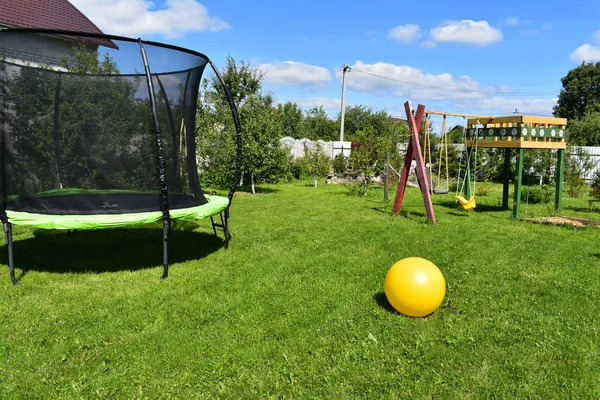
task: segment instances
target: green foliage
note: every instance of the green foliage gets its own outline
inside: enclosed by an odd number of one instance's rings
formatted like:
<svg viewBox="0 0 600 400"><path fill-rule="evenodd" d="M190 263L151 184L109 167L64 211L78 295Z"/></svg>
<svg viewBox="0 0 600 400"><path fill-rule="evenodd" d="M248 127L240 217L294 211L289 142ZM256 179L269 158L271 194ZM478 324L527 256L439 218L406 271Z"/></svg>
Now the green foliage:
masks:
<svg viewBox="0 0 600 400"><path fill-rule="evenodd" d="M463 126L459 125L457 125L453 127L447 132L448 138L448 142L451 143L464 143L463 130Z"/></svg>
<svg viewBox="0 0 600 400"><path fill-rule="evenodd" d="M289 101L284 104L278 104L277 108L280 115L282 127L282 135L287 136L298 139L302 139L301 135L303 116L302 111L298 105Z"/></svg>
<svg viewBox="0 0 600 400"><path fill-rule="evenodd" d="M557 105L554 108L554 115L557 117L567 118L570 120L582 120L587 114L600 112L600 62L595 63L587 63L583 62L581 65L570 70L566 76L561 79L562 88L558 97Z"/></svg>
<svg viewBox="0 0 600 400"><path fill-rule="evenodd" d="M273 96L262 92L262 74L244 62L237 63L233 58L228 57L226 66L222 72L223 78L233 93L243 131L243 157L242 172L244 176L249 178L254 192L256 183L272 183L288 179L292 173L287 151L278 140L282 137L283 126L280 113L274 105ZM199 99L197 118L198 131L197 136L198 153L202 156L202 176L203 184L224 187L232 184L236 145L234 139L235 130L228 105L221 85L216 76L212 76L210 80L203 80L204 97Z"/></svg>
<svg viewBox="0 0 600 400"><path fill-rule="evenodd" d="M585 146L600 146L600 111L588 112L579 120L575 119L568 121L567 138L568 145Z"/></svg>
<svg viewBox="0 0 600 400"><path fill-rule="evenodd" d="M317 140L332 141L339 140L339 123L328 118L328 117L322 106L318 107L315 107L305 112L306 114L300 125L300 135L303 138L307 138L311 140Z"/></svg>
<svg viewBox="0 0 600 400"><path fill-rule="evenodd" d="M383 172L386 160L386 154L389 153L391 165L400 166L403 161L404 154L399 154L397 143L407 142L408 130L407 125L402 123L393 123L391 117L384 111L373 113L372 109L361 106L348 107L346 117L348 122L347 139L352 141L354 146L351 153L349 161L355 172L363 176L363 194L367 193L368 186L372 179Z"/></svg>
<svg viewBox="0 0 600 400"><path fill-rule="evenodd" d="M556 151L546 150L528 149L524 151L523 166L523 181L531 183L540 179L541 178L542 183L549 183L553 176L556 164ZM514 160L510 165L514 170Z"/></svg>
<svg viewBox="0 0 600 400"><path fill-rule="evenodd" d="M590 153L579 147L575 147L568 145L565 154L565 175L578 176L580 177L588 175L595 165Z"/></svg>
<svg viewBox="0 0 600 400"><path fill-rule="evenodd" d="M390 153L390 162L394 165L399 165L402 161L402 157L398 152L394 135L396 131L389 129L379 134L375 133L373 125L365 128L355 133L356 146L352 150L350 158L350 163L357 174L363 178L364 194L366 194L369 185L372 179L382 173L384 169L386 160L386 154Z"/></svg>
<svg viewBox="0 0 600 400"><path fill-rule="evenodd" d="M225 83L229 88L232 94L236 106L241 106L249 96L261 93L262 89L262 82L265 74L257 68L253 68L250 63L243 60L237 62L232 56L228 55L226 59L226 64L224 68L221 72L222 77ZM213 102L217 98L221 101L226 101L225 93L216 76L211 76L211 89L212 93L207 93Z"/></svg>
<svg viewBox="0 0 600 400"><path fill-rule="evenodd" d="M334 158L332 162L332 166L334 173L341 174L347 171L348 165L348 160L346 156L342 153L338 153Z"/></svg>
<svg viewBox="0 0 600 400"><path fill-rule="evenodd" d="M591 185L591 190L590 195L597 199L600 199L600 172L596 171L593 178Z"/></svg>
<svg viewBox="0 0 600 400"><path fill-rule="evenodd" d="M489 184L485 182L482 182L477 184L477 190L475 196L477 197L486 196L489 194L490 186Z"/></svg>
<svg viewBox="0 0 600 400"><path fill-rule="evenodd" d="M314 143L312 148L305 144L304 147L304 156L301 160L303 168L314 178L314 186L318 188L318 178L324 177L329 172L331 165L331 160L318 143Z"/></svg>
<svg viewBox="0 0 600 400"><path fill-rule="evenodd" d="M120 73L119 72L117 64L109 55L107 51L100 61L99 53L97 50L93 50L82 43L73 48L73 54L72 59L66 56L60 59L61 66L71 72L80 73L103 74L111 75Z"/></svg>
<svg viewBox="0 0 600 400"><path fill-rule="evenodd" d="M553 200L554 192L555 188L550 185L544 185L540 186L533 186L523 187L521 194L521 201L525 202L529 204L546 204Z"/></svg>
<svg viewBox="0 0 600 400"><path fill-rule="evenodd" d="M345 115L344 134L344 139L354 142L359 142L364 136L364 132L371 132L380 135L384 135L392 128L391 118L387 112L383 111L374 112L371 107L367 107L360 105L355 106L350 106L346 107Z"/></svg>
<svg viewBox="0 0 600 400"><path fill-rule="evenodd" d="M73 49L73 56L62 60L63 66L76 74L61 74L42 69L22 69L5 82L5 98L14 112L6 114L6 122L12 127L11 134L15 151L20 155L13 165L13 180L18 187L12 189L19 193L34 193L51 189L72 187L87 188L155 189L157 185L156 172L150 165L154 165L154 138L140 141L140 137L152 135L148 101L140 101L136 94L140 86L140 79L116 76L119 72L116 64L106 53L101 60L98 53L82 45ZM82 74L114 75L107 78L91 79ZM60 103L56 104L56 93L60 94Z"/></svg>
<svg viewBox="0 0 600 400"><path fill-rule="evenodd" d="M577 198L584 194L586 190L587 186L586 181L578 174L565 174L565 182L568 188L568 192L571 197Z"/></svg>

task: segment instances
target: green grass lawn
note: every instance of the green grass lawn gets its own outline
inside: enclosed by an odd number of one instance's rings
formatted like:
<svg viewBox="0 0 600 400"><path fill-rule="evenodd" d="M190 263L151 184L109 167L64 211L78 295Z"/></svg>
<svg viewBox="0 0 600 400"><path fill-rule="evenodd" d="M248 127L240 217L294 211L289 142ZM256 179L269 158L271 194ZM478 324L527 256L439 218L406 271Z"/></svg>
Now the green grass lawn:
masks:
<svg viewBox="0 0 600 400"><path fill-rule="evenodd" d="M511 211L500 211L500 187L494 185L472 213L463 211L450 194L433 196L438 224L428 223L419 190L409 187L400 217L391 216L391 202L384 202L382 188L372 189L366 197L349 196L346 188L338 184L316 188L309 181L261 188L263 194L236 193L232 209L230 249L224 249L222 239L214 237L209 221L176 225L170 238L171 277L161 282L161 226L114 230L65 232L15 228L15 260L20 287L12 287L5 264L0 277L0 398L370 398L402 398L479 399L483 398L596 399L600 396L600 229L547 225L514 220ZM428 318L408 318L392 310L382 289L385 276L392 263L409 256L425 257L438 265L447 280L447 294L440 308ZM593 201L565 197L562 214L600 219ZM523 204L523 216L551 215L551 206ZM5 263L6 246L2 245L0 256Z"/></svg>

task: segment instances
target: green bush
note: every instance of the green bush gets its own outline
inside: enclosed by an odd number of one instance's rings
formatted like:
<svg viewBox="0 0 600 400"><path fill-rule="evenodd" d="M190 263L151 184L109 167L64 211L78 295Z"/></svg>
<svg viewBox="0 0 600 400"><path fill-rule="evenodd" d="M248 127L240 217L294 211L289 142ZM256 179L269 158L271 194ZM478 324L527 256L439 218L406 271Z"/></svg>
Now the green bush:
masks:
<svg viewBox="0 0 600 400"><path fill-rule="evenodd" d="M591 185L591 188L590 195L594 197L595 198L600 199L600 175L597 171L594 175Z"/></svg>
<svg viewBox="0 0 600 400"><path fill-rule="evenodd" d="M344 155L343 153L338 153L334 158L332 162L332 165L334 173L340 174L344 173L347 169L348 165L347 159Z"/></svg>
<svg viewBox="0 0 600 400"><path fill-rule="evenodd" d="M568 193L570 197L577 198L581 196L585 192L586 184L585 180L578 174L569 174L565 176L565 181L568 186Z"/></svg>
<svg viewBox="0 0 600 400"><path fill-rule="evenodd" d="M551 186L547 185L543 185L541 186L530 186L526 188L524 187L521 193L521 200L530 204L541 204L548 203L553 199L554 190Z"/></svg>
<svg viewBox="0 0 600 400"><path fill-rule="evenodd" d="M481 184L477 186L477 190L475 196L480 196L478 197L487 196L490 188L490 186L483 183L481 183Z"/></svg>

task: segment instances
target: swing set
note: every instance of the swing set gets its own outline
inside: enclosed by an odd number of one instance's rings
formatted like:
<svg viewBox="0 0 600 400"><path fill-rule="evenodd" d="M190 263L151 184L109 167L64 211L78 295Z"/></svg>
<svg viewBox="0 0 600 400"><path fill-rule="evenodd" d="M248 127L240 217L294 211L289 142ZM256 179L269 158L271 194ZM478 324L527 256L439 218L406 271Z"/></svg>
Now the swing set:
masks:
<svg viewBox="0 0 600 400"><path fill-rule="evenodd" d="M501 148L505 149L502 210L507 210L511 175L512 148L517 150L514 183L513 217L519 217L520 209L524 149L550 149L557 150L555 207L557 211L561 208L562 187L564 171L565 129L568 119L562 118L528 116L524 115L518 116L495 117L432 111L426 110L424 105L419 104L415 111L408 100L404 105L410 134L405 160L402 168L392 211L397 216L400 211L412 162L415 158L417 179L422 193L428 219L436 223L435 215L431 199L431 194L447 194L449 190L448 140L446 116L472 117L463 126L462 141L466 147L465 173L461 183L462 152L459 153L459 166L455 199L466 211L476 207L476 199L473 194L476 182L472 175L472 169L477 170L477 148ZM439 156L437 180L437 189L431 175L431 142L429 124L429 115L443 115L443 120ZM441 188L442 160L445 154L445 188ZM422 150L419 136L423 119L425 117L425 131Z"/></svg>
<svg viewBox="0 0 600 400"><path fill-rule="evenodd" d="M426 167L430 190L432 194L448 194L450 187L449 183L450 175L448 157L448 147L449 143L447 127L447 116L459 116L463 118L462 133L462 142L466 143L467 139L466 134L466 117L481 117L476 115L431 111L427 110L425 120L426 131L424 141L424 146L427 150L423 156ZM430 173L430 168L426 165L431 165L432 161L431 150L431 144L429 124L429 115L443 115L442 128L439 149L439 154L437 168L437 187ZM475 196L471 195L468 199L463 196L466 187L470 187L472 181L467 181L467 174L465 174L461 183L462 152L459 152L459 164L456 193L454 197L457 201L466 211L476 207L476 201ZM471 149L466 160L466 166L465 170L471 170L471 165L474 165L475 175L477 167L477 142L476 140L471 143ZM442 186L442 165L445 169L445 186ZM473 177L473 188L475 188L476 181ZM428 155L430 162L427 162ZM475 139L479 136L475 134Z"/></svg>

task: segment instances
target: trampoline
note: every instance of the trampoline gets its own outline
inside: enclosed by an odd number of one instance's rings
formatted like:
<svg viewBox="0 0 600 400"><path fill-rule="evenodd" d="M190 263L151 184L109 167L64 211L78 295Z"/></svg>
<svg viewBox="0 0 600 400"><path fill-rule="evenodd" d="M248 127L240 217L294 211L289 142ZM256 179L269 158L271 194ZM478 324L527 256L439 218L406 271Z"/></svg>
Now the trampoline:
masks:
<svg viewBox="0 0 600 400"><path fill-rule="evenodd" d="M242 140L241 127L231 93L214 64L204 54L171 45L119 36L54 30L11 28L0 31L0 213L7 246L10 278L16 285L13 256L12 225L24 225L38 228L69 230L111 228L162 221L163 279L168 276L168 238L172 220L210 219L215 234L221 228L225 237L225 248L229 245L229 209L240 177ZM204 192L200 184L197 162L203 156L196 153L196 132L202 132L195 122L200 83L205 69L209 64L222 86L224 98L230 109L235 128L233 135L236 151L232 165L233 179L227 196L210 195Z"/></svg>

